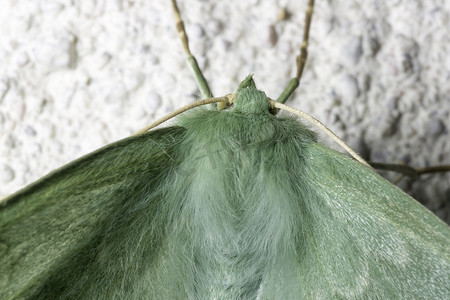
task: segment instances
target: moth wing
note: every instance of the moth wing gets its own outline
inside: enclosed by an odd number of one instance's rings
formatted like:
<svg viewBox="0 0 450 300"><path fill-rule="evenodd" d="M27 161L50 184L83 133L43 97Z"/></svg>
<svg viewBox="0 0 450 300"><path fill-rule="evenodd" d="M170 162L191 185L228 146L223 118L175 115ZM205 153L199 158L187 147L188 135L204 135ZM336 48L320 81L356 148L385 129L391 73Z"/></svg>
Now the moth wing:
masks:
<svg viewBox="0 0 450 300"><path fill-rule="evenodd" d="M49 298L68 297L83 294L83 290L89 291L93 285L98 285L98 299L107 296L109 286L120 288L126 285L127 275L139 273L140 264L127 264L125 252L138 248L137 241L144 246L148 260L157 255L159 243L163 235L163 217L158 218L158 211L165 192L169 188L164 181L179 161L177 148L185 130L181 127L169 127L136 137L132 137L113 143L64 166L18 192L0 203L0 299L21 298ZM138 237L141 222L148 236L143 240ZM92 271L90 276L86 275L86 265L98 270ZM118 238L122 242L114 243ZM97 298L91 292L90 297Z"/></svg>
<svg viewBox="0 0 450 300"><path fill-rule="evenodd" d="M368 168L345 156L319 144L314 144L309 151L310 159L305 171L310 178L310 188L317 193L317 199L308 203L309 225L304 243L307 247L303 253L299 268L302 275L301 279L305 294L315 299L341 298L350 299L376 298L383 299L450 299L450 228L415 200Z"/></svg>

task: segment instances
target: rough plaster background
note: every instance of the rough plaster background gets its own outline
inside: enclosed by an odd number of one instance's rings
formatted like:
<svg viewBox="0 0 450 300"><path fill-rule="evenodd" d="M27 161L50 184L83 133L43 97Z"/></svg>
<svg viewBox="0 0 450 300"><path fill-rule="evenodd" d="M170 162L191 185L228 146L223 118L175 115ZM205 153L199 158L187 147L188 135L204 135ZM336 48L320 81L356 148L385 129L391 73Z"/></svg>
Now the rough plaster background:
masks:
<svg viewBox="0 0 450 300"><path fill-rule="evenodd" d="M0 195L7 195L62 165L103 145L123 138L170 111L197 99L199 94L190 71L186 66L181 46L175 31L170 1L152 0L3 0L0 21ZM288 103L315 115L366 158L374 161L406 163L419 167L440 164L450 164L450 39L449 30L450 2L445 0L400 1L350 0L316 0L310 43L310 54L300 89ZM214 94L219 96L232 92L247 74L254 73L257 86L275 99L294 72L294 62L301 39L306 1L272 0L241 0L215 1L185 0L179 3L187 27L193 53L197 56ZM417 180L403 180L399 185L427 205L442 218L449 222L450 174L427 176ZM283 8L287 11L288 19L278 20Z"/></svg>

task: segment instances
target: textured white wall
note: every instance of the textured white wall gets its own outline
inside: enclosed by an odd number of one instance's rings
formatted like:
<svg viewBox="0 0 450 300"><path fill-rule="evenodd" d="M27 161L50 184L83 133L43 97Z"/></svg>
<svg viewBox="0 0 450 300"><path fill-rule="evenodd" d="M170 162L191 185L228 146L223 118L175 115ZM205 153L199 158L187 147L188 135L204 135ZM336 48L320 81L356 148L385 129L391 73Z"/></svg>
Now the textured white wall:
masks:
<svg viewBox="0 0 450 300"><path fill-rule="evenodd" d="M195 82L185 64L181 46L174 28L170 1L150 0L52 0L2 0L0 35L0 195L6 195L42 176L53 169L103 145L126 136L168 112L198 98ZM358 151L376 161L405 162L418 167L445 163L450 165L450 40L448 32L450 20L450 2L445 0L402 1L336 0L316 0L311 36L310 55L300 89L288 103L314 114ZM190 38L192 51L198 58L214 94L218 96L234 91L240 81L249 73L254 73L257 86L275 99L294 72L294 62L302 33L306 1L242 0L215 1L183 0L180 5ZM434 175L413 182L404 180L401 185L447 220L450 194L450 175ZM290 18L279 22L278 17L284 7Z"/></svg>

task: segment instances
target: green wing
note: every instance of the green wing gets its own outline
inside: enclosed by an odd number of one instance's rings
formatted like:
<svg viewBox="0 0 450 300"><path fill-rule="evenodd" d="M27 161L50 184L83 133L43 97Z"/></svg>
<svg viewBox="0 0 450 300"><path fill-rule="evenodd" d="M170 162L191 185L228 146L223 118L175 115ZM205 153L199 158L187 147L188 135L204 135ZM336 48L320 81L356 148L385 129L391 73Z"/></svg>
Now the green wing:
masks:
<svg viewBox="0 0 450 300"><path fill-rule="evenodd" d="M132 137L116 142L83 157L55 171L0 203L0 299L48 299L65 298L106 299L119 298L134 277L139 276L158 254L164 234L162 229L167 218L161 210L161 201L170 188L166 181L180 161L178 148L185 131L182 127L170 127L136 137Z"/></svg>
<svg viewBox="0 0 450 300"><path fill-rule="evenodd" d="M309 148L309 163L304 170L308 177L307 184L314 191L315 197L310 199L304 199L308 220L306 233L302 242L308 246L301 256L301 260L298 266L304 295L316 299L450 299L450 228L415 200L371 170L339 153L320 145L316 144Z"/></svg>

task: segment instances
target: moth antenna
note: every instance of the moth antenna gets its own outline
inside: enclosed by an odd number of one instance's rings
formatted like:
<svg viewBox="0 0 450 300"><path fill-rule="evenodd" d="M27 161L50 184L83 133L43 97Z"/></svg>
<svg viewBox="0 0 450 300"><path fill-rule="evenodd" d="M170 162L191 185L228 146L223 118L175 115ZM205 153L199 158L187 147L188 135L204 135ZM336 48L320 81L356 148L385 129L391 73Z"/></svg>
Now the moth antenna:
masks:
<svg viewBox="0 0 450 300"><path fill-rule="evenodd" d="M289 112L299 116L307 120L312 123L331 138L338 144L343 148L356 160L372 169L372 167L358 154L352 149L342 140L322 123L311 115L307 114L307 113L297 109L291 107L279 102L269 99L270 104L274 107L278 109L282 109Z"/></svg>
<svg viewBox="0 0 450 300"><path fill-rule="evenodd" d="M404 176L405 175L401 174L392 182L396 185L398 185L401 180L401 178L402 180Z"/></svg>
<svg viewBox="0 0 450 300"><path fill-rule="evenodd" d="M308 5L306 10L305 21L302 43L300 47L300 53L297 57L297 68L296 77L292 78L289 82L284 90L277 100L276 102L285 103L289 97L295 90L299 85L300 81L307 58L308 54L307 50L308 46L309 34L312 17L314 4L314 0L309 0Z"/></svg>
<svg viewBox="0 0 450 300"><path fill-rule="evenodd" d="M382 163L374 162L368 162L372 167L378 170L391 171L399 173L406 176L414 178L424 174L444 172L450 172L450 165L435 166L422 168L415 168L407 165L399 164Z"/></svg>
<svg viewBox="0 0 450 300"><path fill-rule="evenodd" d="M157 126L182 113L186 111L196 107L213 103L219 103L226 102L231 103L234 99L236 95L234 94L229 94L222 97L214 98L210 98L196 101L192 103L182 107L174 111L152 123L133 134L132 136L143 134Z"/></svg>
<svg viewBox="0 0 450 300"><path fill-rule="evenodd" d="M198 86L201 92L204 99L213 98L213 96L208 85L207 81L204 76L199 66L195 57L191 54L189 46L187 33L186 33L183 20L182 20L180 12L177 5L176 0L172 0L172 4L175 16L176 26L177 31L182 43L184 50L187 55L187 61L191 68L193 72Z"/></svg>

